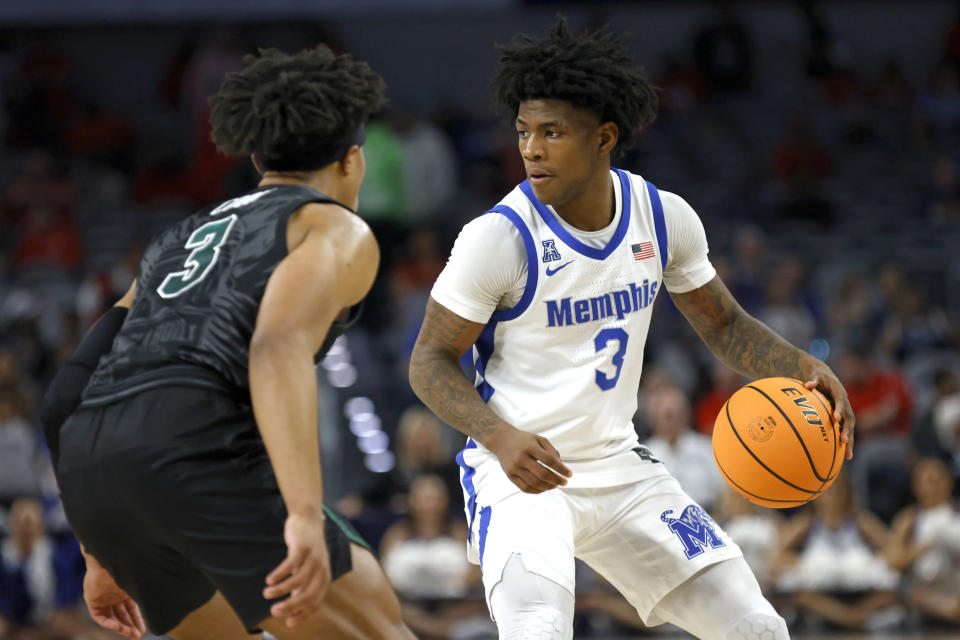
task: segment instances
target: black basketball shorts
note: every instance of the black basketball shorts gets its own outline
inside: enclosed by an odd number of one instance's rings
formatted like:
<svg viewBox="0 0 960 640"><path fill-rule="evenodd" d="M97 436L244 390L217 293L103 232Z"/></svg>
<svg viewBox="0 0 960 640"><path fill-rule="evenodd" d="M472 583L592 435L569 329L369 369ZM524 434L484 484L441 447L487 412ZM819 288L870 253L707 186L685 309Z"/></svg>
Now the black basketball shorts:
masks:
<svg viewBox="0 0 960 640"><path fill-rule="evenodd" d="M214 390L187 387L166 387L143 391L112 404L78 409L60 431L61 454L57 471L64 507L76 537L140 606L151 632L164 635L220 591L249 631L269 616L271 603L262 596L266 577L287 555L283 537L286 509L250 407ZM334 579L351 570L350 541L367 546L342 517L326 507L325 532Z"/></svg>

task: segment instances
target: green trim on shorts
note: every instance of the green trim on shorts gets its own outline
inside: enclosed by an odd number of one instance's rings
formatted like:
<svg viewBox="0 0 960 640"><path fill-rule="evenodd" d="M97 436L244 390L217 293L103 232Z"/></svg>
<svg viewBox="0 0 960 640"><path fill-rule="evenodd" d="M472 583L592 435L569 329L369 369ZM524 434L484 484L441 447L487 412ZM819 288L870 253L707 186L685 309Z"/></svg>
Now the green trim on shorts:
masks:
<svg viewBox="0 0 960 640"><path fill-rule="evenodd" d="M325 516L331 519L345 535L350 541L366 549L372 553L374 553L372 548L353 527L353 526L327 505L323 505L323 509Z"/></svg>

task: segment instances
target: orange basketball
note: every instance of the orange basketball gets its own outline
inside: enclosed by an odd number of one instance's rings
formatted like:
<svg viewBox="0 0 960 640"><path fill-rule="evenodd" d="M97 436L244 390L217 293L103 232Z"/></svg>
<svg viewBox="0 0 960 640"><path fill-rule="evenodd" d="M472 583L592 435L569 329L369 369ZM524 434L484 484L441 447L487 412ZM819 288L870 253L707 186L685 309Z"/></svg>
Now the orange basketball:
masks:
<svg viewBox="0 0 960 640"><path fill-rule="evenodd" d="M828 399L818 391L807 389L801 381L779 377L758 380L742 387L729 398L716 419L712 440L715 459L720 471L731 487L753 503L766 507L783 508L796 507L817 498L836 478L841 468L846 446L839 441L840 428L833 418L833 410Z"/></svg>

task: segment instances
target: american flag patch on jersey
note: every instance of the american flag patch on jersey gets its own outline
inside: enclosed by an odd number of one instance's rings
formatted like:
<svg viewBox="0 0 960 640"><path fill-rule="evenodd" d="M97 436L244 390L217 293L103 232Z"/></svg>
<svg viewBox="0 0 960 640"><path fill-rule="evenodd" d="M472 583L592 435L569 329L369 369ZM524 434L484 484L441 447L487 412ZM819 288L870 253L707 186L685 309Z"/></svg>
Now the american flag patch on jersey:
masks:
<svg viewBox="0 0 960 640"><path fill-rule="evenodd" d="M631 248L632 250L634 259L638 261L654 257L656 255L652 241L646 241L638 244L633 244Z"/></svg>

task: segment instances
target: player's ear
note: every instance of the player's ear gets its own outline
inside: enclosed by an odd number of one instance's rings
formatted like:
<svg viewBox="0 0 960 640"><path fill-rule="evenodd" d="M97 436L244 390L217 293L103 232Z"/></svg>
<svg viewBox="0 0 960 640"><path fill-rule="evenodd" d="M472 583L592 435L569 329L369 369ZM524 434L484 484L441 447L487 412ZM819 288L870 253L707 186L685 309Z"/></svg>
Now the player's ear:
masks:
<svg viewBox="0 0 960 640"><path fill-rule="evenodd" d="M263 176L264 172L263 168L258 159L255 153L251 153L251 160L255 168L259 175Z"/></svg>
<svg viewBox="0 0 960 640"><path fill-rule="evenodd" d="M619 130L616 124L611 121L600 124L598 131L600 144L598 150L601 153L611 152L616 145L619 137Z"/></svg>
<svg viewBox="0 0 960 640"><path fill-rule="evenodd" d="M343 158L339 162L341 172L343 176L350 176L358 171L362 174L365 170L365 164L361 147L358 145L352 145Z"/></svg>

